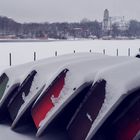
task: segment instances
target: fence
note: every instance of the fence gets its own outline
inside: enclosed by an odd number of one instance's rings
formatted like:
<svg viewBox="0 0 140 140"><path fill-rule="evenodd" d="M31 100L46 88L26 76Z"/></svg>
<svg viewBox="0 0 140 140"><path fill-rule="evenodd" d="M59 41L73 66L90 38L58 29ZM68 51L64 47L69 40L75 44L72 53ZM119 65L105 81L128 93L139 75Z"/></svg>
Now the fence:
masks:
<svg viewBox="0 0 140 140"><path fill-rule="evenodd" d="M9 65L12 66L12 53L9 53ZM37 52L33 52L33 61L36 61L37 59ZM131 56L131 50L129 47L128 50L127 55L130 56ZM106 49L103 49L102 52L105 56L107 51L106 50ZM116 49L116 56L119 56L119 49ZM58 52L56 50L54 53L54 56L58 56ZM90 48L89 53L93 52ZM73 53L76 53L75 49L74 51L73 49ZM138 51L140 52L140 47Z"/></svg>

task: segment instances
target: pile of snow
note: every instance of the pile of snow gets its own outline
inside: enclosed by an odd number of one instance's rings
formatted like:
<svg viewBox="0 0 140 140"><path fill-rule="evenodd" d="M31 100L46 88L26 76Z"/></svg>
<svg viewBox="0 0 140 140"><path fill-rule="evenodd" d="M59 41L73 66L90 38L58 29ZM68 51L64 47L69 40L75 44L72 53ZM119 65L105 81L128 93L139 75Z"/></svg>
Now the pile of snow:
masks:
<svg viewBox="0 0 140 140"><path fill-rule="evenodd" d="M73 89L77 89L82 85L85 83L94 81L94 78L97 72L102 69L109 66L114 65L121 63L124 63L131 60L135 59L137 58L125 57L105 57L107 58L103 58L92 60L87 60L83 61L83 60L76 62L70 63L66 65L63 66L59 71L59 72L65 69L67 69L69 70L66 75L65 80L65 84L58 98L56 103L55 103L53 108L47 113L45 118L41 122L39 125L39 130L38 128L37 136L39 136L50 123L55 117L71 99L73 99L76 95ZM51 82L49 80L49 85L46 81L46 85L45 89L47 89L49 86ZM36 101L37 103L37 100L44 94L42 91L42 93L38 98ZM35 102L34 106L36 104Z"/></svg>
<svg viewBox="0 0 140 140"><path fill-rule="evenodd" d="M109 111L115 107L116 103L123 97L132 91L136 89L140 88L140 63L139 59L134 59L136 60L132 60L123 64L119 64L108 68L106 68L100 71L95 78L94 84L95 82L99 82L101 80L105 80L106 82L106 96L104 102L100 111L95 121L94 121L89 133L86 139L89 140L90 140L93 135L97 132L97 130L105 120L108 115L109 115Z"/></svg>

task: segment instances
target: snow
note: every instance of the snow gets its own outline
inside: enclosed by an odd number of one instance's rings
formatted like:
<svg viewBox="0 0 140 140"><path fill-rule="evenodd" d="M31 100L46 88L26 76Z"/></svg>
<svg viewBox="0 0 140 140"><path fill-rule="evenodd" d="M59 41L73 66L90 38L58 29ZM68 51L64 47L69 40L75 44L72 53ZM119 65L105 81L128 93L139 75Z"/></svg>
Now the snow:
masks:
<svg viewBox="0 0 140 140"><path fill-rule="evenodd" d="M134 140L139 140L140 135L140 131L138 131L138 133L136 135L133 139Z"/></svg>
<svg viewBox="0 0 140 140"><path fill-rule="evenodd" d="M41 122L39 125L39 130L38 128L37 136L39 136L43 131L55 117L59 112L59 111L63 109L63 108L70 100L76 96L76 94L73 89L77 89L86 82L93 82L96 74L100 69L113 65L115 65L119 63L123 63L127 61L129 61L137 58L125 57L105 57L107 58L102 58L94 60L86 60L84 61L82 60L78 62L69 63L69 64L63 66L59 71L61 71L66 68L69 70L66 75L65 80L65 84L56 103L55 103L53 108L47 113L45 118ZM47 83L45 89L47 89L49 85ZM43 93L42 91L42 93L38 98L36 101L36 102Z"/></svg>
<svg viewBox="0 0 140 140"><path fill-rule="evenodd" d="M110 67L104 69L99 72L98 73L95 78L95 82L94 83L99 81L103 79L106 81L106 95L103 106L102 107L95 121L94 121L89 133L86 139L89 140L90 140L93 134L94 133L95 133L101 124L105 119L109 112L121 98L124 95L126 95L132 91L140 87L140 63L139 59L135 59L125 63L126 64L120 64Z"/></svg>
<svg viewBox="0 0 140 140"><path fill-rule="evenodd" d="M7 84L9 86L7 86L1 99L0 100L0 106L2 105L6 98L7 98L8 94L7 94L9 90L10 90L13 85L13 84L18 83L19 83L19 84L23 82L23 81L27 75L29 71L30 68L34 66L32 65L36 65L36 62L31 62L29 63L16 66L13 66L9 68L2 71L1 74L4 73L6 73L7 77L8 75L9 80ZM43 63L45 60L39 60Z"/></svg>
<svg viewBox="0 0 140 140"><path fill-rule="evenodd" d="M14 126L20 118L21 116L29 105L33 102L31 101L36 98L40 92L37 91L40 90L42 86L46 84L55 74L57 77L58 73L56 73L57 69L59 69L59 67L64 65L64 64L76 61L83 61L88 60L86 59L92 60L100 58L104 58L108 56L106 56L101 54L93 53L78 53L76 54L63 55L61 56L55 57L51 59L47 60L43 63L42 62L42 61L37 63L37 65L30 69L31 71L35 70L37 73L34 78L30 91L28 95L25 99L24 102L19 110L17 115L14 121L13 122L12 127L14 127Z"/></svg>
<svg viewBox="0 0 140 140"><path fill-rule="evenodd" d="M1 74L4 73L6 73L7 77L8 75L9 80L7 84L8 85L5 90L3 96L0 100L0 107L3 103L3 102L7 96L8 91L9 91L13 84L17 83L21 83L25 77L24 77L27 71L31 64L31 63L27 64L14 67L9 68L2 71L1 70Z"/></svg>
<svg viewBox="0 0 140 140"><path fill-rule="evenodd" d="M90 122L93 122L92 118L89 114L88 112L86 115Z"/></svg>
<svg viewBox="0 0 140 140"><path fill-rule="evenodd" d="M97 57L98 55L98 57L102 55L103 54L91 53L76 53L78 54L73 54L63 55L56 57L51 57L44 59L38 60L40 61L32 62L28 63L19 65L18 66L14 66L10 68L4 70L3 72L8 76L9 80L7 84L8 86L5 90L4 94L3 95L3 96L0 101L0 106L2 105L6 98L7 98L8 94L7 94L8 92L15 83L19 83L19 84L23 82L23 81L29 73L33 67L40 65L42 65L46 63L49 63L65 59L67 56L67 58L72 57L78 57L76 58L84 56L86 57L93 56L93 55ZM39 82L41 82L40 80Z"/></svg>
<svg viewBox="0 0 140 140"><path fill-rule="evenodd" d="M12 65L22 64L28 62L33 61L33 53L36 52L37 54L37 58L38 60L43 58L50 57L55 55L55 51L57 51L59 55L71 53L73 53L74 49L77 52L89 52L89 50L93 50L91 51L94 52L103 53L103 49L107 50L106 51L106 54L109 55L116 56L116 49L120 50L119 51L119 56L126 55L124 56L128 55L128 48L132 49L131 50L131 55L134 55L138 53L139 52L139 48L140 40L83 40L77 41L61 41L41 42L10 42L0 43L0 65L9 65L9 61L8 63L9 57L8 58L10 52L12 55Z"/></svg>
<svg viewBox="0 0 140 140"><path fill-rule="evenodd" d="M33 61L33 52L37 52L37 57L38 61L40 59L49 57L54 56L55 51L57 51L59 55L64 54L73 53L74 49L76 52L89 52L89 50L92 50L92 52L96 52L103 53L103 49L107 50L106 51L106 54L109 55L116 56L116 49L119 49L119 55L123 55L124 56L128 55L128 48L132 49L131 50L131 55L135 55L139 52L139 48L140 40L120 40L122 41L116 40L109 40L111 41L103 40L83 40L85 41L79 40L81 41L69 41L41 42L16 42L0 43L0 73L1 71L1 67L2 69L9 66L9 53L13 54L12 55L12 65L24 64L25 63ZM20 140L18 139L23 140L21 139L28 140L32 140L39 139L34 136L35 135L30 136L26 134L30 132L30 130L26 133L24 134L19 134L14 132L10 130L9 126L0 124L1 139L4 140ZM49 137L48 138L49 140L53 140ZM54 139L55 140L59 138Z"/></svg>
<svg viewBox="0 0 140 140"><path fill-rule="evenodd" d="M10 127L6 126L8 125L2 125L1 123L0 128L1 135L0 139L5 140L20 140L18 139L22 140L26 140L24 139L29 140L35 140L36 138L32 136L31 137L27 135L22 135L24 134L17 133L13 131L11 131Z"/></svg>
<svg viewBox="0 0 140 140"><path fill-rule="evenodd" d="M11 130L10 128L10 124L9 120L5 120L5 122L1 123L0 126L0 134L1 132L0 139L3 140L48 140L46 139L51 140L65 140L67 139L67 135L62 131L58 130L54 128L50 129L50 131L46 133L47 134L43 136L39 138L38 139L35 135L36 131L34 127L35 126L29 125L27 127L27 125L22 128L16 132Z"/></svg>

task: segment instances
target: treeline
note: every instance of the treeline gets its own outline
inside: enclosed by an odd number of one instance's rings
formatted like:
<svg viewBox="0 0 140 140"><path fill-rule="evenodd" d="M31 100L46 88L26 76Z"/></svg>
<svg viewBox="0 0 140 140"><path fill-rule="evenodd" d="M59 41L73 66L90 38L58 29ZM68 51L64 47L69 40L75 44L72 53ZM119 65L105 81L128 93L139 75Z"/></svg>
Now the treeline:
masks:
<svg viewBox="0 0 140 140"><path fill-rule="evenodd" d="M136 20L130 20L128 26L129 27L125 30L120 30L116 24L113 24L112 26L112 30L108 32L108 35L110 35L114 38L120 37L124 37L133 38L131 37L136 38L140 38L140 22Z"/></svg>
<svg viewBox="0 0 140 140"><path fill-rule="evenodd" d="M50 38L61 39L80 38L101 38L103 35L102 27L102 23L97 21L82 20L81 22L77 23L66 23L68 22L62 23L23 23L23 24L15 22L15 21L9 18L5 17L0 17L0 37L5 37L9 36L14 38ZM114 38L118 37L117 36L136 37L140 38L140 22L139 22L135 20L131 20L129 23L129 26L127 30L123 31L118 28L116 24L112 25L112 30L108 32L107 36L108 35L110 35Z"/></svg>

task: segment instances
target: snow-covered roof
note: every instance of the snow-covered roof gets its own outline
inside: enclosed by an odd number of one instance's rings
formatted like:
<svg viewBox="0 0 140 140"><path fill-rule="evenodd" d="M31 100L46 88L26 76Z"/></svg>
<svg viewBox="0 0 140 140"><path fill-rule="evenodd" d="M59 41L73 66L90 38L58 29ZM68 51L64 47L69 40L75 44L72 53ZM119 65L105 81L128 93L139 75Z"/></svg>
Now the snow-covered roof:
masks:
<svg viewBox="0 0 140 140"><path fill-rule="evenodd" d="M57 104L51 109L44 119L40 124L40 128L38 129L37 136L39 136L47 126L55 117L62 109L68 101L76 96L77 95L72 93L74 93L73 89L75 88L78 89L83 83L94 81L94 78L97 72L102 69L109 66L114 65L121 63L132 60L137 58L125 57L107 57L105 58L100 58L92 60L81 60L74 62L69 63L65 65L61 68L60 69L55 76L61 71L66 68L69 70L66 75L65 82L65 84L58 98ZM46 90L54 79L54 77L50 79L52 80L46 81L46 86L45 88ZM37 102L42 95L43 93L43 91L36 101ZM34 106L36 104L35 102Z"/></svg>
<svg viewBox="0 0 140 140"><path fill-rule="evenodd" d="M139 59L135 59L133 60L129 60L131 61L121 64L120 64L106 68L98 72L98 74L96 75L94 83L98 82L101 80L105 80L106 82L106 88L105 86L106 94L105 99L101 109L96 119L93 123L89 133L86 139L89 140L91 139L93 135L97 132L98 129L101 125L106 119L109 114L110 110L112 110L120 99L122 98L120 97L126 97L123 95L126 95L139 88L140 88L140 61Z"/></svg>

